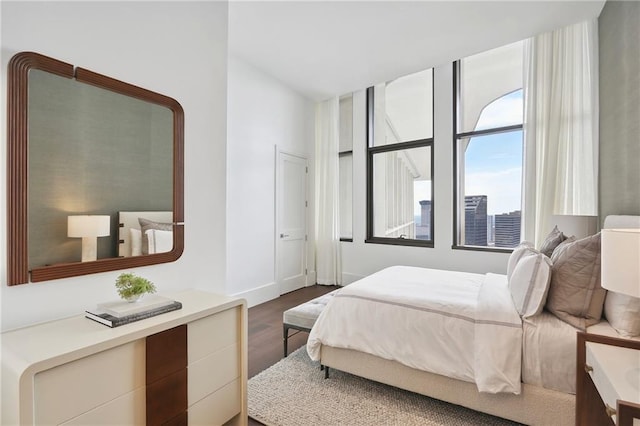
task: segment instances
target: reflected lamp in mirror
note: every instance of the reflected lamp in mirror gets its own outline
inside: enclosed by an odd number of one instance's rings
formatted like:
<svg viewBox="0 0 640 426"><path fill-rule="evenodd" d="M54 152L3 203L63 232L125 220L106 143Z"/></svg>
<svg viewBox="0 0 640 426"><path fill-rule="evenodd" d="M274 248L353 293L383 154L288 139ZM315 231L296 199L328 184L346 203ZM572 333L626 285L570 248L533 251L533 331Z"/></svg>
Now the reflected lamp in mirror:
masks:
<svg viewBox="0 0 640 426"><path fill-rule="evenodd" d="M68 216L68 237L75 238L82 238L82 262L97 260L97 237L110 236L110 216L106 215L76 215L74 216Z"/></svg>
<svg viewBox="0 0 640 426"><path fill-rule="evenodd" d="M640 297L640 229L603 229L601 232L601 286L605 289L635 297Z"/></svg>

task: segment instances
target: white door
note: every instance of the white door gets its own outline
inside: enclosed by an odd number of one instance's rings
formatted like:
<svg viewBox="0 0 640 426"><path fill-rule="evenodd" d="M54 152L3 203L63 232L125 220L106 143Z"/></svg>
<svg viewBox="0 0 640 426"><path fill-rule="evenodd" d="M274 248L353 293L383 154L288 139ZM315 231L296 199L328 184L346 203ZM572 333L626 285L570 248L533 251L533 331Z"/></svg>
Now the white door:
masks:
<svg viewBox="0 0 640 426"><path fill-rule="evenodd" d="M306 233L307 197L307 163L306 158L277 150L276 180L276 277L280 295L306 286Z"/></svg>

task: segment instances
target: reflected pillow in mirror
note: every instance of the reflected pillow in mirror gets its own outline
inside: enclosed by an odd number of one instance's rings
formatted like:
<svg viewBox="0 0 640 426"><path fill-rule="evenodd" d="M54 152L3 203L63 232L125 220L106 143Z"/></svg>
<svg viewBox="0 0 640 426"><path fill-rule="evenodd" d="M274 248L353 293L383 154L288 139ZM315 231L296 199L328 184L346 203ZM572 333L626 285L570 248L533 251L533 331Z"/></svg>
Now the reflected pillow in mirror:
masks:
<svg viewBox="0 0 640 426"><path fill-rule="evenodd" d="M140 230L135 228L130 228L130 249L131 251L130 256L138 256L142 255L142 234Z"/></svg>
<svg viewBox="0 0 640 426"><path fill-rule="evenodd" d="M173 247L173 231L166 231L155 229L150 229L145 232L148 242L148 254L160 253L167 252L171 251Z"/></svg>
<svg viewBox="0 0 640 426"><path fill-rule="evenodd" d="M147 231L150 230L173 231L173 223L163 223L152 221L148 219L142 218L138 218L141 230L142 236L142 243L141 243L143 255L149 254L149 245ZM171 249L167 250L170 251Z"/></svg>

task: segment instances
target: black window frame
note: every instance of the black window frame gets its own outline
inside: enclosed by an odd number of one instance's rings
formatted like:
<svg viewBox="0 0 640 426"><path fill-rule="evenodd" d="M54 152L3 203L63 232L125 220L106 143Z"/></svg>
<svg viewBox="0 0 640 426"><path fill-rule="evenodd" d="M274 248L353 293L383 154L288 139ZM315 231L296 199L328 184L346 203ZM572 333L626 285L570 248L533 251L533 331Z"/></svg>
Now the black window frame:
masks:
<svg viewBox="0 0 640 426"><path fill-rule="evenodd" d="M458 168L459 140L466 138L472 138L478 136L483 136L518 131L523 131L523 124L505 126L487 129L458 133L458 123L460 99L460 60L453 61L453 133L453 231L453 242L451 249L489 252L508 253L512 252L514 248L500 247L492 247L465 245L459 243L460 239L459 231L461 228L460 203L458 190L459 186L459 172ZM521 194L521 199L524 195L525 194Z"/></svg>
<svg viewBox="0 0 640 426"><path fill-rule="evenodd" d="M351 149L352 150L339 151L338 156L339 154L339 158L350 156L352 161L352 168L353 166L353 150ZM349 238L344 237L340 237L338 241L345 242L353 242L353 237ZM353 170L352 172L352 176L351 183L353 187ZM352 218L352 234L353 232L353 216Z"/></svg>
<svg viewBox="0 0 640 426"><path fill-rule="evenodd" d="M366 236L365 243L421 247L433 248L435 231L434 226L435 207L434 184L434 137L429 138L378 146L374 146L374 85L366 89L366 204ZM398 238L379 237L374 235L374 231L373 166L373 159L375 154L424 147L429 147L431 152L430 158L431 182L431 204L430 227L430 240L411 239L398 237ZM435 122L433 119L435 102L434 85L434 73L432 70L432 129Z"/></svg>

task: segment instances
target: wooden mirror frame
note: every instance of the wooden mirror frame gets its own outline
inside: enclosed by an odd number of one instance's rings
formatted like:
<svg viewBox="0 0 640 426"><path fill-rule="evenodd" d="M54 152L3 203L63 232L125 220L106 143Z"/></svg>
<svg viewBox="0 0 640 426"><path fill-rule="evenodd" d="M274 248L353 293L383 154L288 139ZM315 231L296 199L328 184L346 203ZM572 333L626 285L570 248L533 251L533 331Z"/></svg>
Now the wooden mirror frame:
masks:
<svg viewBox="0 0 640 426"><path fill-rule="evenodd" d="M7 84L7 285L27 284L31 273L31 282L36 282L176 261L182 254L184 246L184 113L180 104L174 99L109 77L33 52L22 52L13 56L8 65ZM37 69L118 93L169 108L173 114L173 249L168 252L139 256L98 259L97 261L65 263L33 268L29 272L28 229L28 76L31 69Z"/></svg>

